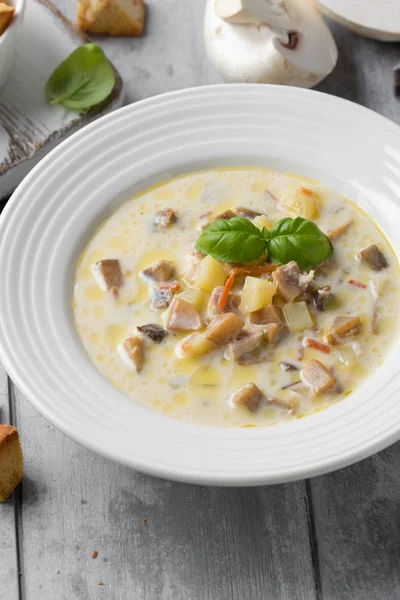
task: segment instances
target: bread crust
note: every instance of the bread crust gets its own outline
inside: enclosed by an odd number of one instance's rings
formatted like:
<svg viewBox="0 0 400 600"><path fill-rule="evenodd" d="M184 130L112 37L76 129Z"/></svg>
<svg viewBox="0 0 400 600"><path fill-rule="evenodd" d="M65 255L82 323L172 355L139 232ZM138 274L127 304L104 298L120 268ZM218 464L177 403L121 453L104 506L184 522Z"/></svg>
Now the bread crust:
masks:
<svg viewBox="0 0 400 600"><path fill-rule="evenodd" d="M77 28L83 31L94 33L101 33L113 36L139 36L143 30L145 19L145 6L143 0L130 0L132 7L136 12L135 19L127 13L124 6L124 0L78 0L77 23Z"/></svg>
<svg viewBox="0 0 400 600"><path fill-rule="evenodd" d="M21 480L23 475L23 456L17 429L10 425L0 425L0 502L6 501Z"/></svg>

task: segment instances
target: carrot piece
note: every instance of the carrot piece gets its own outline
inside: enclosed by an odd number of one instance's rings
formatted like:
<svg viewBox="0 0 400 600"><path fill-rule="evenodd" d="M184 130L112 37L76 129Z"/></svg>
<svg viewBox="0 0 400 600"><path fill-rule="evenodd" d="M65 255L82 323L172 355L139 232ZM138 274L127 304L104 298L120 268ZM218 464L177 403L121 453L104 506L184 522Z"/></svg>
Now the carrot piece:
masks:
<svg viewBox="0 0 400 600"><path fill-rule="evenodd" d="M362 289L366 289L367 287L367 285L357 280L350 279L348 282L350 284L354 286Z"/></svg>
<svg viewBox="0 0 400 600"><path fill-rule="evenodd" d="M335 240L339 237L346 232L353 223L353 221L351 220L338 227L334 230L328 232L328 236L331 240Z"/></svg>
<svg viewBox="0 0 400 600"><path fill-rule="evenodd" d="M169 289L172 291L179 291L181 288L180 284L177 282L160 282L159 286L161 290L162 289Z"/></svg>
<svg viewBox="0 0 400 600"><path fill-rule="evenodd" d="M303 193L310 196L313 195L313 191L307 188L303 187L302 188L301 186L300 191Z"/></svg>
<svg viewBox="0 0 400 600"><path fill-rule="evenodd" d="M231 271L236 275L256 275L266 273L270 273L274 271L278 268L278 265L272 264L265 265L256 267L236 267Z"/></svg>
<svg viewBox="0 0 400 600"><path fill-rule="evenodd" d="M223 290L219 299L218 306L219 310L223 311L225 309L229 296L229 294L232 288L234 281L235 277L235 273L233 271L226 282Z"/></svg>
<svg viewBox="0 0 400 600"><path fill-rule="evenodd" d="M303 339L303 346L313 348L322 352L328 355L331 351L331 347L318 341L307 337Z"/></svg>

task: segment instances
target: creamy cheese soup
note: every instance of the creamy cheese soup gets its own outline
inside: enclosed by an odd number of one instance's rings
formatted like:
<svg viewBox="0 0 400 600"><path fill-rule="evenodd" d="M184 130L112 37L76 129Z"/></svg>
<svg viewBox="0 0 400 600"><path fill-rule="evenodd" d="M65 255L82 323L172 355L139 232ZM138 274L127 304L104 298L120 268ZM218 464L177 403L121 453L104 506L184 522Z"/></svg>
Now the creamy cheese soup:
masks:
<svg viewBox="0 0 400 600"><path fill-rule="evenodd" d="M347 398L381 364L399 330L399 265L389 244L371 218L334 190L298 177L259 168L212 170L190 174L166 182L124 203L96 232L81 256L76 270L73 307L77 331L92 362L114 385L137 402L171 417L203 425L244 427L272 425L304 417ZM292 238L281 226L293 228Z"/></svg>

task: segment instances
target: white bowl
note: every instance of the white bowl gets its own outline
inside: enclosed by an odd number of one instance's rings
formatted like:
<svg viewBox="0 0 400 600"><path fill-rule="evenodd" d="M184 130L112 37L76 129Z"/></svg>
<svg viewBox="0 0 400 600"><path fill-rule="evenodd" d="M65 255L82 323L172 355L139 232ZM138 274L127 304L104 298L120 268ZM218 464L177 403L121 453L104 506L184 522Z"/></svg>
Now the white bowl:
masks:
<svg viewBox="0 0 400 600"><path fill-rule="evenodd" d="M2 35L0 35L0 87L5 83L11 71L16 53L17 47L18 37L22 21L25 8L25 0L12 0L11 4L15 7L15 12L11 23Z"/></svg>
<svg viewBox="0 0 400 600"><path fill-rule="evenodd" d="M72 309L73 279L77 258L100 222L118 205L133 194L174 175L215 166L262 165L315 178L349 196L370 213L386 233L398 256L400 251L400 130L395 124L358 105L313 91L266 85L224 85L192 89L159 96L120 109L81 130L52 151L26 178L7 205L0 220L0 357L17 386L46 418L72 438L106 457L145 472L172 479L208 484L245 485L276 483L315 475L346 465L372 454L400 438L400 342L395 343L383 365L350 397L324 411L290 424L254 429L227 429L195 426L152 412L116 390L90 362L74 329Z"/></svg>

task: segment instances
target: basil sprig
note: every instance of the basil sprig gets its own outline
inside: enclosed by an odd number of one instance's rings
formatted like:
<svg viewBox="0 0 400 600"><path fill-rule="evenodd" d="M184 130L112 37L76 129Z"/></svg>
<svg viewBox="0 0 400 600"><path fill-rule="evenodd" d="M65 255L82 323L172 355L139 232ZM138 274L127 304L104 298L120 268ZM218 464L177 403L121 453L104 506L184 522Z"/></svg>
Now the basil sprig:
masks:
<svg viewBox="0 0 400 600"><path fill-rule="evenodd" d="M110 95L114 87L115 77L113 69L100 46L90 43L79 47L68 56L52 73L46 84L45 91L52 104L61 104L70 109L77 112L83 112L100 103Z"/></svg>
<svg viewBox="0 0 400 600"><path fill-rule="evenodd" d="M269 231L264 227L261 231L247 219L240 217L235 217L229 220L218 219L205 229L196 244L196 249L217 259L224 262L236 262L245 264L259 258L266 253L275 264L285 264L291 261L296 261L300 269L308 269L326 260L334 252L330 239L318 227L314 222L300 217L294 219L288 218L281 219Z"/></svg>

